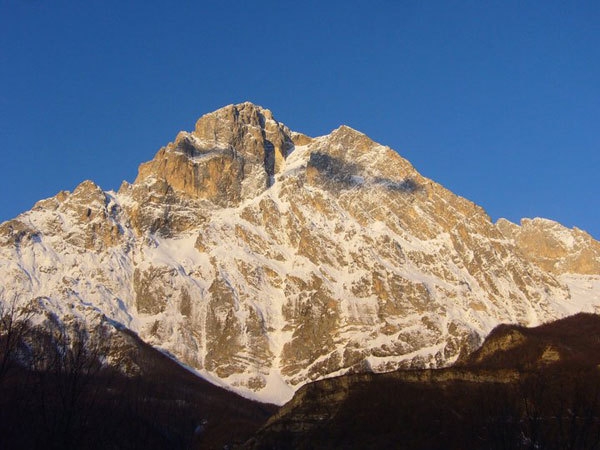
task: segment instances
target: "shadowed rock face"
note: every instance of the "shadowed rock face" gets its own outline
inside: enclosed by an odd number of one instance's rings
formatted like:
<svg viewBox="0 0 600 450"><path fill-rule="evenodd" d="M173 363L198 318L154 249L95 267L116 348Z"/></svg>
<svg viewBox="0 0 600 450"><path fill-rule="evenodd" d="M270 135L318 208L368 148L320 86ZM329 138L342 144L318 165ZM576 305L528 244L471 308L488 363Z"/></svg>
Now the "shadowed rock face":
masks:
<svg viewBox="0 0 600 450"><path fill-rule="evenodd" d="M481 347L467 357L460 361L460 366L475 366L489 368L511 368L525 370L544 368L552 365L577 366L596 366L600 364L600 316L593 314L585 314L581 313L562 320L546 324L533 328L528 328L516 325L500 325L491 332Z"/></svg>
<svg viewBox="0 0 600 450"><path fill-rule="evenodd" d="M505 221L493 224L483 209L419 174L406 159L345 125L325 136L312 138L289 130L262 107L245 103L226 107L199 119L193 132L181 132L150 161L141 165L135 183L123 183L118 193L104 192L91 182L38 203L34 209L0 226L0 275L7 281L0 291L4 298L50 297L58 316L66 312L61 305L88 305L139 334L146 342L166 349L182 361L230 387L265 400L282 403L306 382L341 373L447 366L474 349L497 324L507 322L535 325L577 310L593 311L600 303L600 277L595 250L598 243L580 231L535 226L530 233L527 221L520 228ZM572 239L578 255L572 262L564 247L553 245L557 235L562 244Z"/></svg>
<svg viewBox="0 0 600 450"><path fill-rule="evenodd" d="M597 419L600 409L598 386L600 355L600 315L580 314L534 328L511 325L501 325L495 328L479 349L451 368L427 370L403 370L382 374L362 374L346 375L310 383L297 391L293 399L281 408L243 448L253 449L398 448L416 449L447 448L453 449L522 448L526 443L545 448L592 448L600 443L600 423Z"/></svg>

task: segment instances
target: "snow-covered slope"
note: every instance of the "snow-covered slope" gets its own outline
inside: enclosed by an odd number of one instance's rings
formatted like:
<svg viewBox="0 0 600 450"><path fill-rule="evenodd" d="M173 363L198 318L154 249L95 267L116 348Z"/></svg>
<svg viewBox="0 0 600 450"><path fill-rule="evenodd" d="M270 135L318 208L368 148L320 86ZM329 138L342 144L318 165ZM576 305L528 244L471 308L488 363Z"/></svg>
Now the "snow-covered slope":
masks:
<svg viewBox="0 0 600 450"><path fill-rule="evenodd" d="M598 243L582 232L538 219L518 226L505 221L493 224L481 208L422 176L396 152L343 125L324 137L312 138L293 132L273 118L268 110L246 103L227 107L200 118L193 133L184 132L141 167L135 183L124 183L118 192L105 192L88 180L71 193L63 192L0 226L0 295L5 302L17 297L23 303L40 298L62 318L88 307L138 333L144 340L167 351L214 382L263 401L284 403L302 383L351 371L385 371L403 367L437 367L453 363L460 354L474 349L494 326L502 322L536 325L578 311L594 312L600 305L600 252ZM571 251L537 253L529 235L579 246L578 257L570 261ZM549 267L553 256L561 260Z"/></svg>

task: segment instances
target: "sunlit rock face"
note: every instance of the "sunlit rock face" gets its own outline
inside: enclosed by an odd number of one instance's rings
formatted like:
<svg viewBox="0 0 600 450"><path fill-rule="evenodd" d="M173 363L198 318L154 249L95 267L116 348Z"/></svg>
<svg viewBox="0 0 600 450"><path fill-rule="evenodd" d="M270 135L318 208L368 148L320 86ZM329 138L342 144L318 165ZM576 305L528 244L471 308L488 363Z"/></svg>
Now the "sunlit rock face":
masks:
<svg viewBox="0 0 600 450"><path fill-rule="evenodd" d="M447 365L476 348L493 327L503 322L533 325L582 310L593 312L600 304L599 244L582 231L542 220L524 221L520 227L503 220L494 225L482 208L420 175L406 159L345 125L325 136L313 138L292 131L274 119L270 111L249 103L224 107L199 119L193 132L181 132L150 161L141 165L136 180L114 192L105 192L90 182L39 203L31 210L0 226L0 272L5 283L0 289L3 300L17 297L24 303L38 297L50 298L58 315L66 313L62 305L86 304L218 383L263 400L282 403L306 382L346 372L387 371L403 367L437 367Z"/></svg>
<svg viewBox="0 0 600 450"><path fill-rule="evenodd" d="M521 252L527 259L546 271L559 275L572 273L576 274L597 275L600 271L600 243L596 241L587 233L577 228L569 229L556 222L545 219L536 218L536 219L523 219L520 226L505 220L499 220L498 226L506 237L513 240Z"/></svg>

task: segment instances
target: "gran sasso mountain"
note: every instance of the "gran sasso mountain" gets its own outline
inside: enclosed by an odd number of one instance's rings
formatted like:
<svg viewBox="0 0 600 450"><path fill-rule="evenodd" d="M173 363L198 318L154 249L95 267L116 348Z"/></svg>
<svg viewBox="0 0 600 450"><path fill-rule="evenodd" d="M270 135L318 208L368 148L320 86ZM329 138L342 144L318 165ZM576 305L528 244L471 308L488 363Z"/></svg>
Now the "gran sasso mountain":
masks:
<svg viewBox="0 0 600 450"><path fill-rule="evenodd" d="M600 244L584 232L541 219L524 220L520 226L503 220L494 225L482 208L420 175L411 164L389 148L344 125L325 136L313 138L291 131L273 118L271 112L250 103L227 106L199 119L193 132L182 132L150 161L141 165L137 179L131 184L124 182L118 192L106 192L90 181L36 204L33 209L0 226L0 295L5 303L16 299L40 312L38 323L49 320L92 322L105 317L108 323L129 328L147 342L166 351L214 382L259 400L283 403L306 382L349 372L383 372L405 367L431 368L449 365L473 350L498 323L537 324L581 311L595 312L600 306Z"/></svg>

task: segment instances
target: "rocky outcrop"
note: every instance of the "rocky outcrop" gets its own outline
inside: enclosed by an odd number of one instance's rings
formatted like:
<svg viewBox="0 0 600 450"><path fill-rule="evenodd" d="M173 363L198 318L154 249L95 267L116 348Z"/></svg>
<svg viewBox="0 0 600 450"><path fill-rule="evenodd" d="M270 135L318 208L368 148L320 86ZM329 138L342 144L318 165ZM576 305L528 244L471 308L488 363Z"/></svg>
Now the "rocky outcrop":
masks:
<svg viewBox="0 0 600 450"><path fill-rule="evenodd" d="M569 229L556 222L546 219L535 218L537 219L523 219L520 226L503 219L498 221L497 226L506 237L514 241L519 250L527 259L546 271L559 275L570 273L590 275L598 275L600 271L600 243L592 238L589 234L577 228Z"/></svg>
<svg viewBox="0 0 600 450"><path fill-rule="evenodd" d="M241 201L258 195L273 183L273 177L282 170L287 156L293 147L293 139L302 140L306 138L302 135L293 136L292 132L274 119L270 111L248 103L232 105L202 117L197 122L193 133L180 132L174 142L159 150L154 159L140 166L138 175L133 185L124 185L119 193L133 197L134 201L130 213L134 218L134 228L140 232L147 230L152 232L159 231L168 234L173 231L182 231L193 227L195 210L204 208L195 201L206 200L219 207L237 206ZM179 220L180 215L193 218L191 220Z"/></svg>
<svg viewBox="0 0 600 450"><path fill-rule="evenodd" d="M190 198L207 198L222 206L228 204L237 204L241 199L255 196L271 184L273 176L281 170L288 153L293 146L291 132L286 127L274 120L270 111L248 103L232 105L200 118L196 124L195 130L191 133L181 132L174 142L161 149L152 161L141 165L135 184L147 182L151 184L158 183L163 190L172 189L176 192Z"/></svg>
<svg viewBox="0 0 600 450"><path fill-rule="evenodd" d="M34 222L23 221L18 218L0 225L0 235L16 245L24 239L31 243L39 243L43 235L50 236L60 236L64 243L76 247L81 251L100 251L114 246L122 242L123 230L118 221L119 208L111 196L100 189L96 184L88 180L77 186L73 192L62 191L54 197L39 202L33 207L32 212L37 212Z"/></svg>

